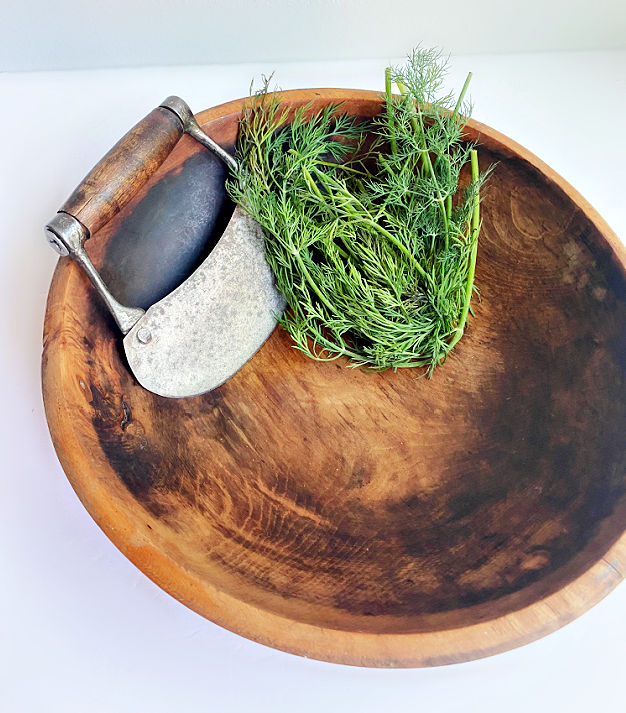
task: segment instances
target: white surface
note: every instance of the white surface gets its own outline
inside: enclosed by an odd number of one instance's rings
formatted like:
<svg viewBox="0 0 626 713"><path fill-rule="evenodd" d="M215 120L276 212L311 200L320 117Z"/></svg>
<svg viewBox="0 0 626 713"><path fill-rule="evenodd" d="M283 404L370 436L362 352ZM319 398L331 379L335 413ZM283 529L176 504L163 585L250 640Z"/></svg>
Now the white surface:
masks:
<svg viewBox="0 0 626 713"><path fill-rule="evenodd" d="M246 94L251 75L276 68L283 87L316 86L381 87L383 62L360 62L0 75L2 160L0 192L0 291L1 455L0 486L0 709L1 713L62 712L171 713L177 711L304 713L323 711L470 713L495 713L624 711L623 678L626 667L626 586L622 585L591 611L559 631L531 645L485 660L437 669L384 671L352 668L306 660L252 643L203 620L160 590L120 554L93 522L71 489L55 457L43 415L39 376L44 301L56 259L44 241L42 228L84 174L124 131L169 93L180 93L197 110ZM507 133L543 158L583 193L623 238L626 234L623 175L626 158L626 52L455 58L453 80L457 88L469 68L476 72L472 90L477 118Z"/></svg>
<svg viewBox="0 0 626 713"><path fill-rule="evenodd" d="M407 53L417 42L461 52L506 52L626 48L626 4L621 0L528 0L513 2L498 0L448 0L441 2L406 0L196 0L109 0L100 3L81 0L8 0L8 7L0 15L0 70L39 70L184 64L232 63L251 61L282 61L384 57Z"/></svg>

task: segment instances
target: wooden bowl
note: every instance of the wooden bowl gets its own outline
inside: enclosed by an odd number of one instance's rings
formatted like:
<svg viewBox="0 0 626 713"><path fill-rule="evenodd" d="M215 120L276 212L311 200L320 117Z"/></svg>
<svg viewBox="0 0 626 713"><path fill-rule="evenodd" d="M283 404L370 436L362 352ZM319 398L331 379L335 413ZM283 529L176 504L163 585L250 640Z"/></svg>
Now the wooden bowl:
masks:
<svg viewBox="0 0 626 713"><path fill-rule="evenodd" d="M334 662L391 667L439 665L478 658L524 644L563 625L597 602L621 580L626 565L625 390L626 252L595 210L553 171L526 150L487 126L471 121L468 135L480 139L480 167L499 162L484 196L477 279L481 295L466 335L432 379L416 379L411 370L373 374L347 368L343 362L316 363L299 354L279 328L254 358L219 389L200 397L168 401L141 388L126 368L121 352L121 339L82 272L66 258L59 261L49 293L44 337L43 388L47 416L58 456L76 492L97 523L123 553L160 586L198 613L244 636L287 651ZM200 148L185 138L159 172L129 206L88 245L97 265L120 226L141 208L156 184L180 173ZM369 117L380 111L380 96L373 92L323 89L285 92L284 101L296 106L313 99L318 106L341 99L350 113ZM199 122L220 144L233 146L242 100L201 112Z"/></svg>

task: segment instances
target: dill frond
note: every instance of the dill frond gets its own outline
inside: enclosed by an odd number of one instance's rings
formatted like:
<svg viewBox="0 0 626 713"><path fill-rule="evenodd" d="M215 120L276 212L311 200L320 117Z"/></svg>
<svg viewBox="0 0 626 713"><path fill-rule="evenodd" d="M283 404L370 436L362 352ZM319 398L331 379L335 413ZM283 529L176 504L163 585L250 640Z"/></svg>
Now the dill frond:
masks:
<svg viewBox="0 0 626 713"><path fill-rule="evenodd" d="M289 307L280 320L297 348L315 360L330 360L346 356L352 365L376 370L421 366L429 375L463 336L471 306L479 230L479 192L489 172L479 173L475 146L464 140L464 128L472 107L465 99L469 76L458 99L442 93L448 62L437 50L416 49L409 57L405 66L385 72L385 109L371 121L359 121L343 112L341 105L329 105L314 114L311 104L297 108L290 123L279 93L269 93L269 78L253 97L241 120L237 148L239 167L226 184L231 197L261 224L266 234L266 256ZM473 180L460 196L459 174L470 160ZM392 80L399 88L400 96L391 95Z"/></svg>

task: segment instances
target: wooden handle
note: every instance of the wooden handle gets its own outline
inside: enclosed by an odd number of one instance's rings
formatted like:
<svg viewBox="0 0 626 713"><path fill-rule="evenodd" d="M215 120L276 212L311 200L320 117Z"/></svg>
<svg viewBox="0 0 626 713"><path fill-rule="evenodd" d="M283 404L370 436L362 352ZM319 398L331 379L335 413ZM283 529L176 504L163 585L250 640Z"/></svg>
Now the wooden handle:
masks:
<svg viewBox="0 0 626 713"><path fill-rule="evenodd" d="M160 107L155 109L129 131L100 161L81 182L60 210L77 218L92 234L113 218L157 169L171 152L183 133L183 127L179 118L170 110Z"/></svg>

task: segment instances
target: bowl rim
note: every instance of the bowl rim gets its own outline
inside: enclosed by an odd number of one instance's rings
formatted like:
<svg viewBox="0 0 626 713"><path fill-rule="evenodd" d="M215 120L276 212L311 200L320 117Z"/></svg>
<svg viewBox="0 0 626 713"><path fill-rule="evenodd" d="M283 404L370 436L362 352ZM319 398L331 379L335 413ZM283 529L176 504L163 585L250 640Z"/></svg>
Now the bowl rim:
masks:
<svg viewBox="0 0 626 713"><path fill-rule="evenodd" d="M133 522L114 500L104 486L88 475L87 457L72 428L64 393L53 385L63 382L62 360L48 359L45 347L48 334L62 328L70 272L66 261L59 261L53 276L46 308L42 378L45 411L54 446L62 466L75 492L94 520L116 547L156 584L192 610L221 626L255 641L288 652L329 662L372 667L423 667L463 662L496 654L533 641L563 626L596 604L626 577L626 532L582 574L557 591L521 609L487 621L448 630L399 634L386 634L337 630L293 620L244 601L191 574L151 544L137 536ZM472 119L467 123L466 134L502 154L521 158L564 193L587 217L603 237L626 275L626 248L597 211L564 179L536 156L515 141L486 125ZM310 88L279 92L284 101L298 103L318 100L324 103L348 100L382 103L382 94L376 91L348 89ZM195 114L200 125L238 115L250 99L244 98L224 103Z"/></svg>

